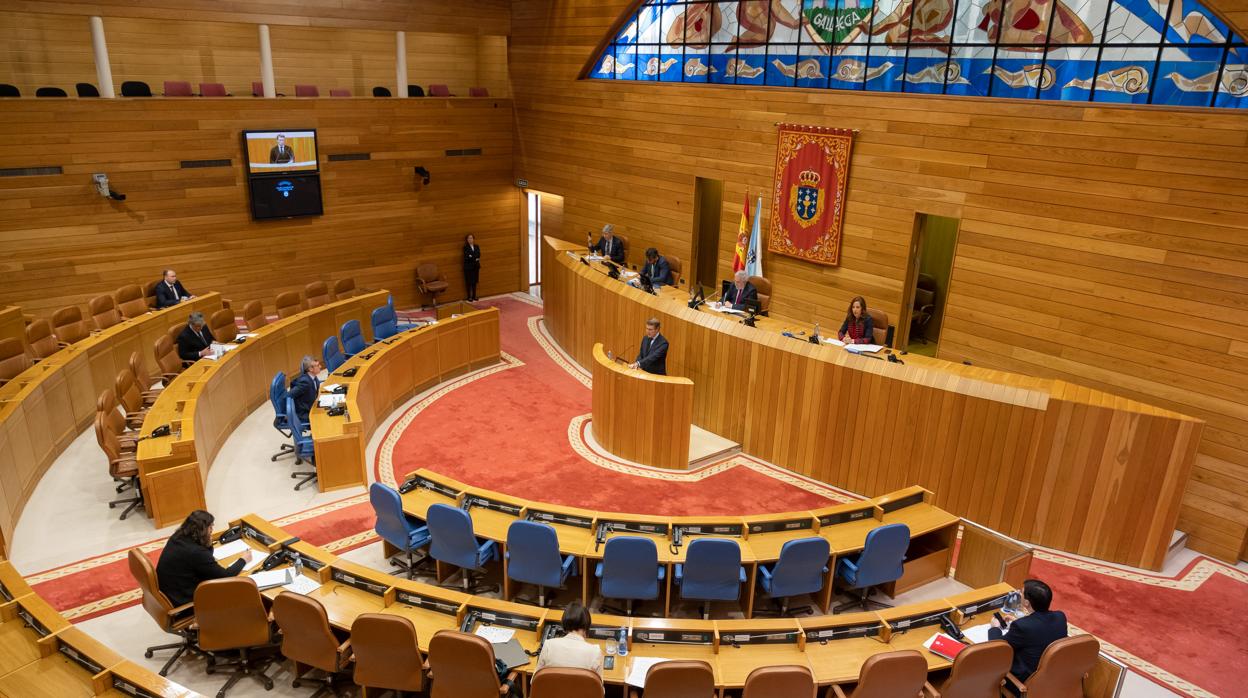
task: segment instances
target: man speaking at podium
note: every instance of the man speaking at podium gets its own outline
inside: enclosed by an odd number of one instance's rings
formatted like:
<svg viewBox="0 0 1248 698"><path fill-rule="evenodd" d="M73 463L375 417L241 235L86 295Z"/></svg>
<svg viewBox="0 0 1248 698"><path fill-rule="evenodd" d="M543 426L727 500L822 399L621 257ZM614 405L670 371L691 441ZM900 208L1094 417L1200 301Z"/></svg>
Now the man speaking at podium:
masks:
<svg viewBox="0 0 1248 698"><path fill-rule="evenodd" d="M642 340L638 356L634 363L630 364L630 368L638 368L649 373L660 375L666 375L666 356L668 349L668 341L659 333L660 321L656 318L652 318L646 321L646 337Z"/></svg>

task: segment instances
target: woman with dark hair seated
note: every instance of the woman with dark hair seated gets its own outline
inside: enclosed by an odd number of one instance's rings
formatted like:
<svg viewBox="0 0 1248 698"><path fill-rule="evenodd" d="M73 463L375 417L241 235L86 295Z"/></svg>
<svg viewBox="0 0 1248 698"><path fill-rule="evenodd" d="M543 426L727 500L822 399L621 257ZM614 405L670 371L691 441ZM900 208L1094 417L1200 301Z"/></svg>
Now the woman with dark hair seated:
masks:
<svg viewBox="0 0 1248 698"><path fill-rule="evenodd" d="M868 313L865 299L861 296L856 296L851 300L847 313L846 318L837 334L837 339L846 344L874 344L873 321Z"/></svg>
<svg viewBox="0 0 1248 698"><path fill-rule="evenodd" d="M538 669L548 666L556 667L589 669L602 675L602 650L596 645L589 643L586 636L592 624L590 612L580 603L573 600L564 611L561 623L565 632L564 636L548 640L544 643L538 659Z"/></svg>
<svg viewBox="0 0 1248 698"><path fill-rule="evenodd" d="M160 589L175 607L192 602L196 587L203 581L226 577L236 576L252 558L253 552L249 551L227 569L216 563L211 546L211 535L214 518L212 514L202 510L194 510L169 539L159 559L156 569Z"/></svg>

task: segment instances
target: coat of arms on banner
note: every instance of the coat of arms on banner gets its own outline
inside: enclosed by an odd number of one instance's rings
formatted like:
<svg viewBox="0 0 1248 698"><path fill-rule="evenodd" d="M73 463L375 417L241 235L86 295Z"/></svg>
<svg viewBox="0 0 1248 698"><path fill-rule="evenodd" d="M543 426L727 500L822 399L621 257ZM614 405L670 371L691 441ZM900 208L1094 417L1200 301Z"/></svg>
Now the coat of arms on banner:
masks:
<svg viewBox="0 0 1248 698"><path fill-rule="evenodd" d="M778 143L770 229L768 237L768 251L830 265L839 265L839 257L849 163L852 145L852 131L798 126L785 124L781 126Z"/></svg>

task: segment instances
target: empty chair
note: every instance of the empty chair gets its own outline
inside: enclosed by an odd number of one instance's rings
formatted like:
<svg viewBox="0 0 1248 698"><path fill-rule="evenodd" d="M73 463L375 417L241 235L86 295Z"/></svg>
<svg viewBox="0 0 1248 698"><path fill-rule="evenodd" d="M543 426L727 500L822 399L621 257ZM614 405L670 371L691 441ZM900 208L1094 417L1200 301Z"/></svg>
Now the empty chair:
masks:
<svg viewBox="0 0 1248 698"><path fill-rule="evenodd" d="M69 306L57 310L52 317L53 330L58 340L64 347L86 338L90 335L90 330L84 319L81 309L76 306Z"/></svg>
<svg viewBox="0 0 1248 698"><path fill-rule="evenodd" d="M397 316L392 305L386 304L373 310L370 317L371 321L372 333L375 341L380 341L396 335L399 332L398 327Z"/></svg>
<svg viewBox="0 0 1248 698"><path fill-rule="evenodd" d="M422 87L418 85L408 85L408 97L424 97L425 93Z"/></svg>
<svg viewBox="0 0 1248 698"><path fill-rule="evenodd" d="M204 97L225 97L230 96L225 87L222 83L199 83L200 95Z"/></svg>
<svg viewBox="0 0 1248 698"><path fill-rule="evenodd" d="M117 373L114 384L114 390L118 403L126 413L126 423L129 428L134 429L141 427L143 419L147 411L142 395L128 366Z"/></svg>
<svg viewBox="0 0 1248 698"><path fill-rule="evenodd" d="M388 87L381 86L374 86L372 89L372 97L392 97L392 94Z"/></svg>
<svg viewBox="0 0 1248 698"><path fill-rule="evenodd" d="M193 94L190 82L186 81L167 81L164 81L164 96L169 97L191 97Z"/></svg>
<svg viewBox="0 0 1248 698"><path fill-rule="evenodd" d="M299 418L292 398L286 396L284 400L286 419L289 426L292 440L293 451L296 456L297 462L306 462L315 466L314 443L312 437L306 427ZM317 480L317 472L314 470L291 473L291 478L300 480L294 488L297 492L303 485Z"/></svg>
<svg viewBox="0 0 1248 698"><path fill-rule="evenodd" d="M123 97L151 97L152 95L150 88L147 83L140 81L124 81L121 86L121 93Z"/></svg>
<svg viewBox="0 0 1248 698"><path fill-rule="evenodd" d="M225 307L211 314L208 325L213 338L216 343L226 343L233 342L238 337L238 328L233 310Z"/></svg>
<svg viewBox="0 0 1248 698"><path fill-rule="evenodd" d="M296 84L295 87L295 93L296 97L319 97L319 89L316 85Z"/></svg>
<svg viewBox="0 0 1248 698"><path fill-rule="evenodd" d="M882 346L887 345L888 328L889 324L888 315L883 311L873 307L866 310L872 319L874 343Z"/></svg>
<svg viewBox="0 0 1248 698"><path fill-rule="evenodd" d="M275 413L273 427L282 435L283 439L291 439L290 429L285 410L286 378L284 372L278 371L272 380L269 392L269 399ZM271 462L275 462L278 458L288 454L293 454L295 449L293 443L282 443L278 452L271 456Z"/></svg>
<svg viewBox="0 0 1248 698"><path fill-rule="evenodd" d="M343 352L345 357L349 358L364 351L368 345L364 338L359 321L352 319L343 324L340 331Z"/></svg>
<svg viewBox="0 0 1248 698"><path fill-rule="evenodd" d="M120 312L117 310L114 298L109 295L103 295L92 298L88 303L88 311L91 316L96 328L101 331L120 323L122 319Z"/></svg>
<svg viewBox="0 0 1248 698"><path fill-rule="evenodd" d="M603 560L596 565L595 575L600 581L600 589L603 596L609 599L626 599L625 613L631 615L634 602L657 599L660 593L660 582L665 579L665 568L658 564L656 543L652 539L635 536L621 536L607 540L603 553Z"/></svg>
<svg viewBox="0 0 1248 698"><path fill-rule="evenodd" d="M431 638L428 658L434 679L430 698L497 698L504 693L504 686L495 669L495 658L492 646L484 637L450 630L440 630ZM518 675L513 672L507 678L508 685L516 680Z"/></svg>
<svg viewBox="0 0 1248 698"><path fill-rule="evenodd" d="M183 371L184 365L177 353L173 339L166 334L159 337L154 344L153 354L160 372L162 381L167 385Z"/></svg>
<svg viewBox="0 0 1248 698"><path fill-rule="evenodd" d="M9 84L0 84L0 98L7 97L21 97L20 91L16 86Z"/></svg>
<svg viewBox="0 0 1248 698"><path fill-rule="evenodd" d="M742 698L815 698L817 689L813 676L807 667L796 665L778 665L755 668L746 678Z"/></svg>
<svg viewBox="0 0 1248 698"><path fill-rule="evenodd" d="M355 282L353 278L347 278L338 280L334 283L333 294L338 300L349 298L357 295Z"/></svg>
<svg viewBox="0 0 1248 698"><path fill-rule="evenodd" d="M46 319L38 318L25 327L26 343L35 361L45 359L59 350L61 346L53 332L51 324Z"/></svg>
<svg viewBox="0 0 1248 698"><path fill-rule="evenodd" d="M100 95L97 88L93 84L79 82L75 87L77 96L80 98L98 98Z"/></svg>
<svg viewBox="0 0 1248 698"><path fill-rule="evenodd" d="M752 275L747 279L747 283L752 284L756 290L760 308L760 314L767 314L769 310L772 293L772 285L771 281L762 276Z"/></svg>
<svg viewBox="0 0 1248 698"><path fill-rule="evenodd" d="M1025 695L1048 698L1081 698L1085 695L1083 689L1083 680L1095 665L1099 651L1099 642L1092 635L1079 635L1058 640L1046 647L1035 672L1023 683L1012 673L1007 674L1008 681Z"/></svg>
<svg viewBox="0 0 1248 698"><path fill-rule="evenodd" d="M386 552L391 564L405 571L408 578L413 578L416 566L420 561L414 560L414 552L430 544L429 529L409 519L404 512L401 497L398 491L380 482L374 482L370 487L370 503L376 516L375 531L383 541ZM397 560L397 554L406 554L406 560Z"/></svg>
<svg viewBox="0 0 1248 698"><path fill-rule="evenodd" d="M330 97L351 97L352 95L351 90L346 88L330 88Z"/></svg>
<svg viewBox="0 0 1248 698"><path fill-rule="evenodd" d="M156 397L160 394L162 388L155 387L159 380L150 374L147 370L138 351L134 351L130 355L128 362L129 369L146 403L148 401L154 402Z"/></svg>
<svg viewBox="0 0 1248 698"><path fill-rule="evenodd" d="M536 671L532 678L528 698L602 698L604 691L603 681L596 671L580 668L548 667Z"/></svg>
<svg viewBox="0 0 1248 698"><path fill-rule="evenodd" d="M268 319L263 310L262 302L255 300L249 302L244 306L243 313L244 323L249 331L254 332L258 329L268 324Z"/></svg>
<svg viewBox="0 0 1248 698"><path fill-rule="evenodd" d="M431 84L429 88L428 95L432 97L449 97L454 96L449 90L448 86L445 84Z"/></svg>
<svg viewBox="0 0 1248 698"><path fill-rule="evenodd" d="M109 508L113 509L119 505L127 505L120 517L123 520L135 509L144 504L138 478L138 466L133 453L123 453L118 435L109 424L105 415L97 412L93 421L98 444L104 452L108 461L109 473L114 480L122 481L126 486L118 490L131 489L131 496L109 502Z"/></svg>
<svg viewBox="0 0 1248 698"><path fill-rule="evenodd" d="M858 599L838 606L836 611L857 606L867 611L869 607L888 608L888 604L868 599L871 590L880 585L900 579L904 571L903 564L910 540L910 528L904 524L891 524L873 528L867 535L863 550L855 560L840 558L837 564L837 577L848 589L861 591Z"/></svg>
<svg viewBox="0 0 1248 698"><path fill-rule="evenodd" d="M136 449L138 437L137 432L129 431L123 414L119 409L114 390L104 389L97 398L96 413L103 416L107 426L118 439L121 454L133 454ZM122 484L115 490L120 493L130 485L123 478L114 478Z"/></svg>
<svg viewBox="0 0 1248 698"><path fill-rule="evenodd" d="M651 666L647 673L645 681L645 698L710 698L715 695L715 682L712 668L707 662L699 660L664 661Z"/></svg>
<svg viewBox="0 0 1248 698"><path fill-rule="evenodd" d="M322 281L315 281L305 285L305 302L308 309L320 307L334 301L327 284Z"/></svg>
<svg viewBox="0 0 1248 698"><path fill-rule="evenodd" d="M208 656L208 670L219 670L222 665L235 667L233 673L216 696L221 697L244 676L254 676L270 691L274 682L262 673L271 661L267 656L255 657L254 650L267 649L275 644L268 615L255 581L247 577L232 577L204 581L196 588L193 601L198 628L196 648Z"/></svg>
<svg viewBox="0 0 1248 698"><path fill-rule="evenodd" d="M303 302L298 292L288 291L279 293L276 299L276 307L279 318L284 319L292 316L304 310Z"/></svg>
<svg viewBox="0 0 1248 698"><path fill-rule="evenodd" d="M848 698L904 698L917 697L926 684L927 664L922 654L914 649L873 654L863 663L856 686L848 695ZM833 684L828 697L847 698L847 695L839 685ZM931 689L927 695L935 695L935 690Z"/></svg>
<svg viewBox="0 0 1248 698"><path fill-rule="evenodd" d="M258 97L264 97L263 85L263 81L252 81L252 92L253 96Z"/></svg>
<svg viewBox="0 0 1248 698"><path fill-rule="evenodd" d="M150 309L145 298L142 287L136 283L119 288L114 294L114 299L116 307L121 316L128 319L139 317L147 313Z"/></svg>
<svg viewBox="0 0 1248 698"><path fill-rule="evenodd" d="M30 356L26 352L25 348L20 340L11 337L0 339L0 386L15 378L31 366Z"/></svg>
<svg viewBox="0 0 1248 698"><path fill-rule="evenodd" d="M162 631L180 637L180 642L148 647L143 654L150 659L154 652L173 649L174 653L166 662L159 672L160 676L166 676L174 663L188 650L194 647L191 627L194 621L193 604L189 603L182 606L175 607L169 599L160 589L157 573L150 559L138 548L133 548L128 551L129 572L138 584L142 595L142 604L144 609L153 619Z"/></svg>
<svg viewBox="0 0 1248 698"><path fill-rule="evenodd" d="M342 366L345 360L339 344L338 338L334 336L330 336L324 340L322 347L323 361L325 367L328 372L332 373Z"/></svg>
<svg viewBox="0 0 1248 698"><path fill-rule="evenodd" d="M41 87L36 90L36 97L47 98L45 97L63 98L68 96L66 91L64 89L57 87Z"/></svg>
<svg viewBox="0 0 1248 698"><path fill-rule="evenodd" d="M432 263L418 264L416 271L416 281L419 290L430 297L432 304L436 308L438 294L444 293L448 289L449 285L444 276L440 272L436 264Z"/></svg>
<svg viewBox="0 0 1248 698"><path fill-rule="evenodd" d="M758 569L761 586L772 598L781 600L780 615L789 613L788 600L794 596L815 593L822 589L830 555L830 546L827 539L819 536L787 541L782 547L779 558L773 566L759 565ZM793 609L794 613L811 611L809 607Z"/></svg>
<svg viewBox="0 0 1248 698"><path fill-rule="evenodd" d="M311 679L330 692L339 687L343 672L348 668L350 655L350 640L339 641L330 627L326 610L319 601L290 591L283 591L273 601L272 616L282 632L281 654L293 663L292 674L292 686L297 688L309 680L303 676L314 669L326 673L327 678L323 680Z"/></svg>
<svg viewBox="0 0 1248 698"><path fill-rule="evenodd" d="M741 585L747 582L746 572L741 563L740 547L734 540L716 538L697 538L688 545L685 563L676 565L674 572L674 581L680 586L681 598L706 602L703 606L703 617L709 619L710 607L712 601L735 601L739 598Z"/></svg>
<svg viewBox="0 0 1248 698"><path fill-rule="evenodd" d="M471 517L468 512L460 508L438 503L431 505L426 514L426 521L431 539L429 553L434 560L461 568L463 572L463 587L466 593L480 593L494 590L494 586L472 589L471 571L483 571L485 564L499 558L498 544L491 540L480 540L475 536Z"/></svg>
<svg viewBox="0 0 1248 698"><path fill-rule="evenodd" d="M487 87L469 87L469 97L489 97L489 93Z"/></svg>
<svg viewBox="0 0 1248 698"><path fill-rule="evenodd" d="M927 327L935 315L938 286L934 277L924 273L918 273L912 309L910 339L927 343L927 339L925 335Z"/></svg>
<svg viewBox="0 0 1248 698"><path fill-rule="evenodd" d="M562 588L569 575L575 572L577 558L573 555L561 556L556 530L548 524L522 520L516 520L509 525L507 536L507 574L509 579L519 582L538 586L538 605L546 606L546 588Z"/></svg>
<svg viewBox="0 0 1248 698"><path fill-rule="evenodd" d="M666 253L665 257L668 263L670 272L669 285L675 287L680 285L682 269L682 261L677 257Z"/></svg>
<svg viewBox="0 0 1248 698"><path fill-rule="evenodd" d="M969 645L956 655L950 674L939 688L939 692L942 698L999 698L1002 685L1006 675L1010 670L1013 654L1011 646L1002 639L988 642Z"/></svg>
<svg viewBox="0 0 1248 698"><path fill-rule="evenodd" d="M416 628L410 620L397 614L363 613L355 617L350 630L354 664L353 682L359 686L369 689L415 692L423 692L427 684L426 677L429 667L419 648Z"/></svg>

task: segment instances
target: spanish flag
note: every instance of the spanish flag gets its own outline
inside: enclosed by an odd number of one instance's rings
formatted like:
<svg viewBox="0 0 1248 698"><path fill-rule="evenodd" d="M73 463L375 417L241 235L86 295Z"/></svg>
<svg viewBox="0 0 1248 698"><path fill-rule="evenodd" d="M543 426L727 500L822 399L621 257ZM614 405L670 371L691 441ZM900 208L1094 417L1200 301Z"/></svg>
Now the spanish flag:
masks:
<svg viewBox="0 0 1248 698"><path fill-rule="evenodd" d="M732 269L734 273L745 268L747 263L747 252L749 244L750 226L750 217L748 195L748 191L744 200L743 213L739 225L738 237L737 237L733 262Z"/></svg>

